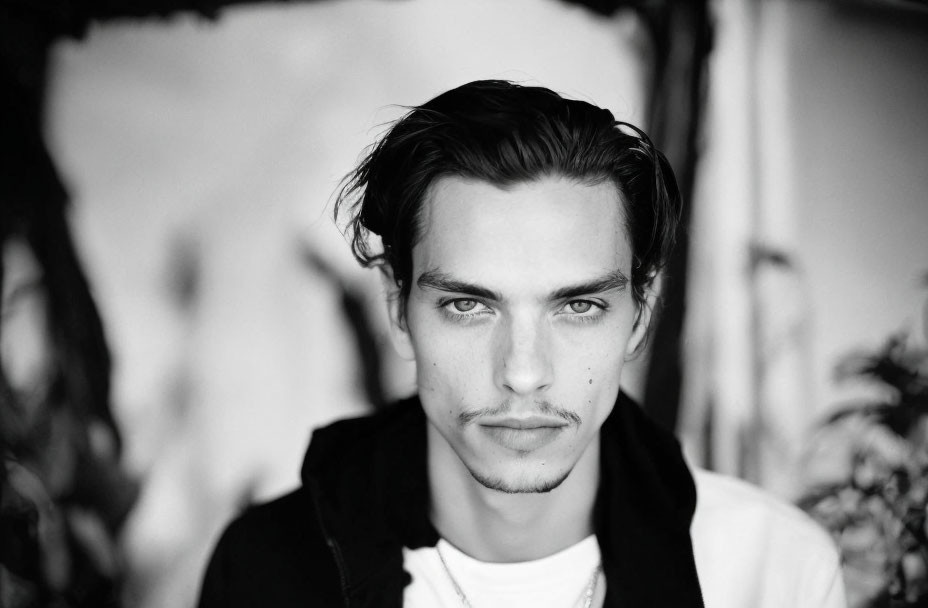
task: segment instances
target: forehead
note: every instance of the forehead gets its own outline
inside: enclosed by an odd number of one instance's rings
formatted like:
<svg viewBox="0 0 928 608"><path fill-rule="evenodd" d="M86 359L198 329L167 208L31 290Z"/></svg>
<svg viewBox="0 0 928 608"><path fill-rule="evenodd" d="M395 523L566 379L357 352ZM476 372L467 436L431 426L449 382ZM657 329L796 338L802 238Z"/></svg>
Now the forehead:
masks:
<svg viewBox="0 0 928 608"><path fill-rule="evenodd" d="M551 287L618 270L630 273L631 251L625 227L623 203L617 187L609 180L592 185L557 176L548 176L502 188L488 182L456 177L442 177L430 187L423 209L421 238L412 251L415 276L427 270L439 269L465 279L491 285L495 281L502 285Z"/></svg>

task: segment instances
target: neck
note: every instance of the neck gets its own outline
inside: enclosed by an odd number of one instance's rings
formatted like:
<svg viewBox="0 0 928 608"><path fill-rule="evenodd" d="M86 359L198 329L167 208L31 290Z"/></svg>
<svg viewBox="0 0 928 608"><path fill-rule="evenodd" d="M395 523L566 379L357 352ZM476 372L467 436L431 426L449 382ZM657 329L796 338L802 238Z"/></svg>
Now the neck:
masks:
<svg viewBox="0 0 928 608"><path fill-rule="evenodd" d="M518 562L542 558L567 548L593 533L593 510L599 479L599 438L592 440L568 477L556 489L543 493L509 494L484 487L474 479L456 454L433 427L428 425L428 470L432 501L431 514L433 523L443 538L471 557L488 562Z"/></svg>

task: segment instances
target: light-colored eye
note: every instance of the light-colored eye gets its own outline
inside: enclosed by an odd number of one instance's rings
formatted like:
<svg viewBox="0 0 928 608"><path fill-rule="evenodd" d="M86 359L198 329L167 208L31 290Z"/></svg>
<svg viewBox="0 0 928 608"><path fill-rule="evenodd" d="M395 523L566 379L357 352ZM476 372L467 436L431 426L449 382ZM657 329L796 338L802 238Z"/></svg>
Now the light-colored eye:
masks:
<svg viewBox="0 0 928 608"><path fill-rule="evenodd" d="M460 300L455 300L451 303L455 311L464 313L472 311L478 304L475 300L459 299Z"/></svg>
<svg viewBox="0 0 928 608"><path fill-rule="evenodd" d="M582 300L576 300L568 303L568 308L569 306L571 312L578 314L582 314L586 313L590 311L593 305L591 302Z"/></svg>

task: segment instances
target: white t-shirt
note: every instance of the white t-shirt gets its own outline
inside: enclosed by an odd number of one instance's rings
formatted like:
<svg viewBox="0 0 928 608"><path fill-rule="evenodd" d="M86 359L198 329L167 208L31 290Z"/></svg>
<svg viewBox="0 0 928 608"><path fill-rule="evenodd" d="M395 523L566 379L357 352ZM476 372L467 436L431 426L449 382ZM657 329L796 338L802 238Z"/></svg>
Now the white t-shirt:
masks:
<svg viewBox="0 0 928 608"><path fill-rule="evenodd" d="M600 564L600 552L595 536L591 535L573 546L545 558L521 563L492 563L482 562L470 557L442 539L435 548L404 549L404 568L412 575L412 583L405 588L403 608L460 608L463 604L441 562L438 552L443 556L450 572L474 608L562 608L583 605L584 596L594 572ZM596 598L600 606L603 593L604 579L601 572L598 576Z"/></svg>
<svg viewBox="0 0 928 608"><path fill-rule="evenodd" d="M733 478L700 470L693 470L698 499L691 530L695 559L705 606L709 608L847 608L838 553L828 533L797 508L751 485Z"/></svg>
<svg viewBox="0 0 928 608"><path fill-rule="evenodd" d="M693 470L698 499L691 530L695 559L705 606L709 608L847 608L838 554L828 534L798 509L747 483L728 477L700 470ZM568 607L582 605L579 600L600 557L595 537L590 537L554 555L535 561L513 564L488 564L474 560L442 540L439 545L450 570L474 608ZM405 568L414 578L406 589L403 603L406 608L462 607L462 603L440 561L435 548L425 548L414 551L404 550ZM605 589L605 580L600 574L594 606L600 606Z"/></svg>

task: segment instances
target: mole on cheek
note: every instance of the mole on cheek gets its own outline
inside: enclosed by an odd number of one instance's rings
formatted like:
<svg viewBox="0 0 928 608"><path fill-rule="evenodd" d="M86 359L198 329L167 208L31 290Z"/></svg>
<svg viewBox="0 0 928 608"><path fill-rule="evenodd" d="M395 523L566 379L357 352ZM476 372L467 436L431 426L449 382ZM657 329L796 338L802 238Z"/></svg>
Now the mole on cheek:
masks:
<svg viewBox="0 0 928 608"><path fill-rule="evenodd" d="M591 377L588 382L590 383L588 384L592 384L593 383L593 379Z"/></svg>

